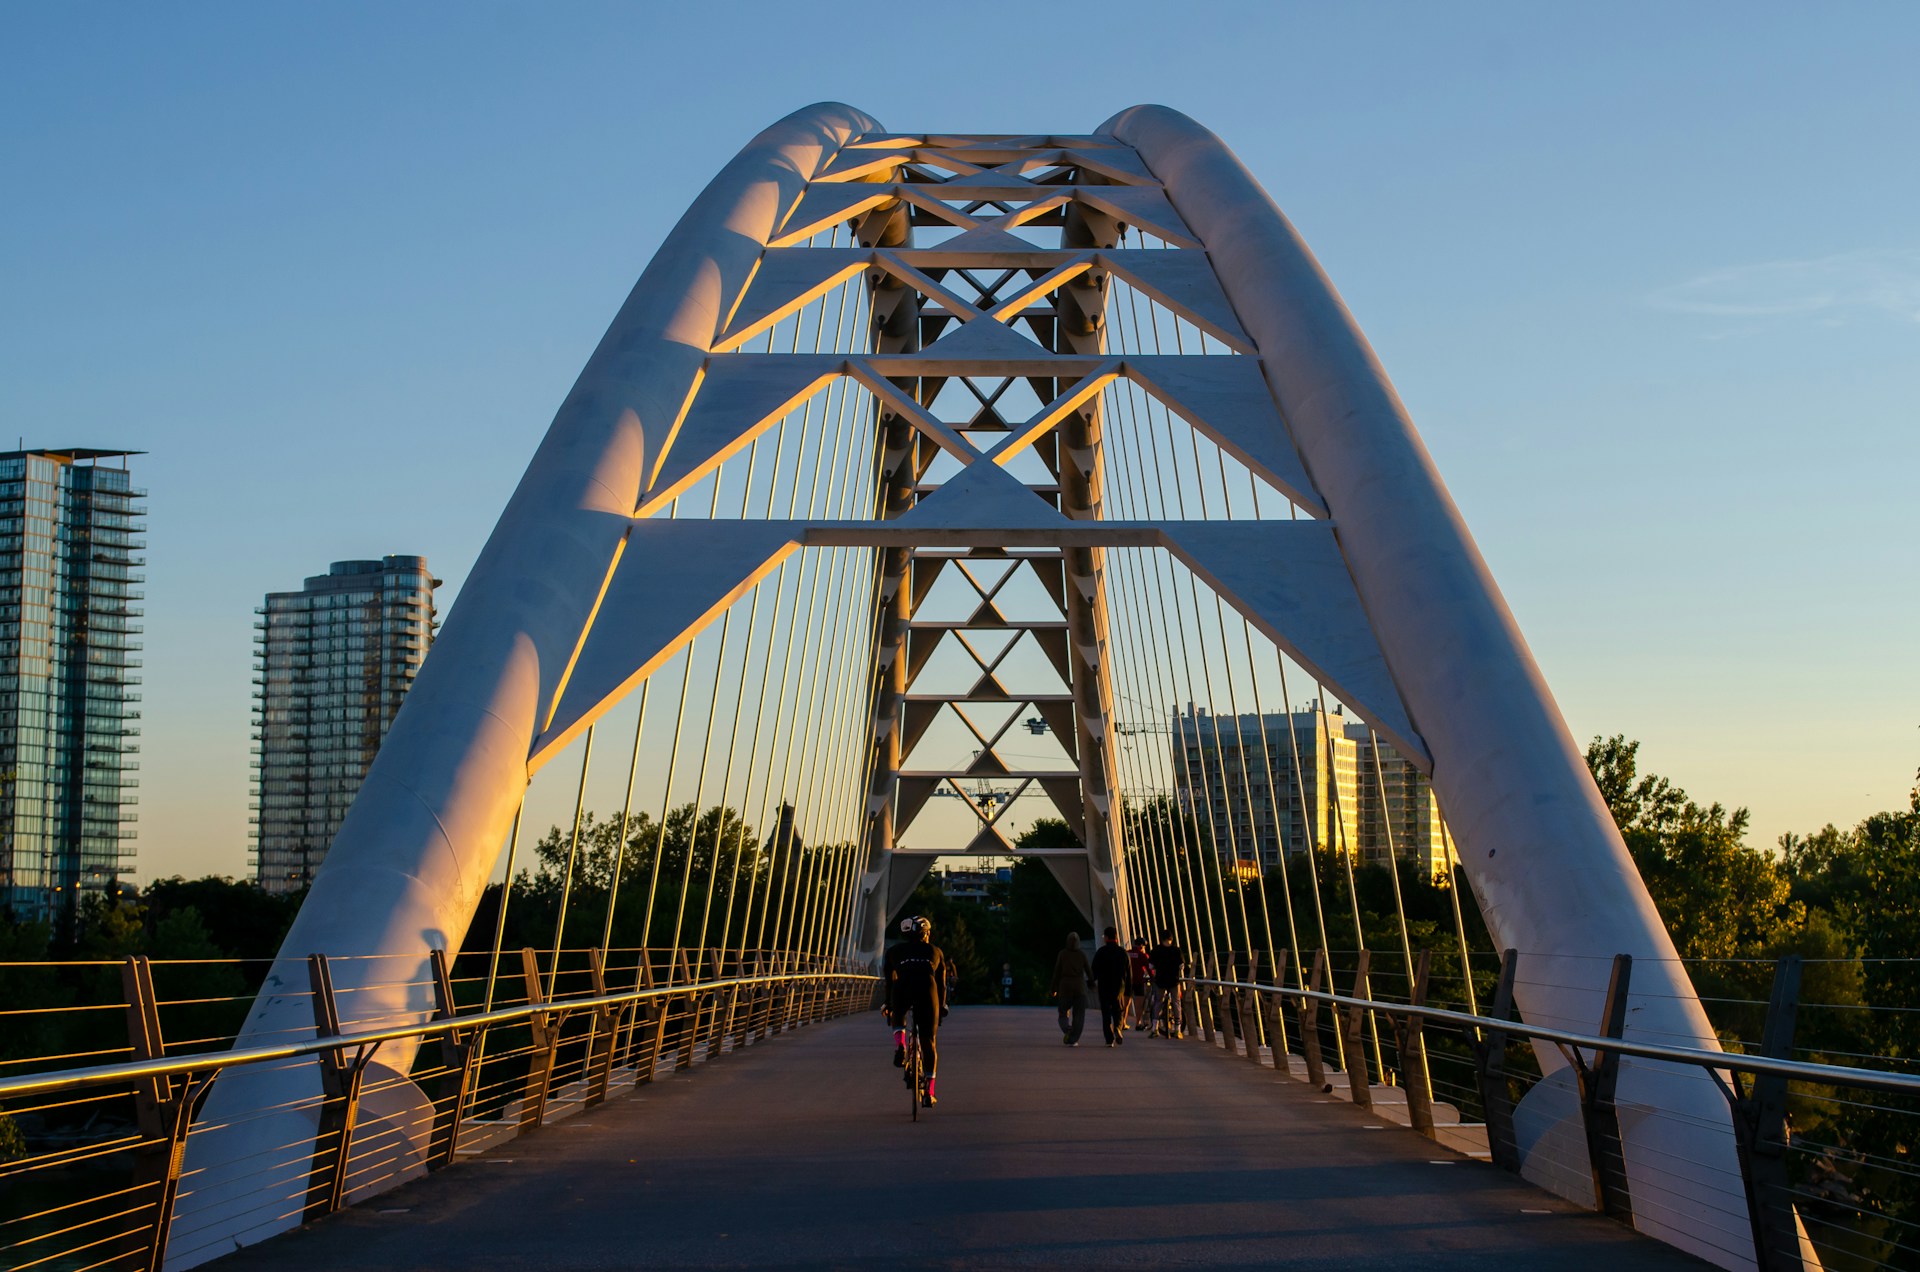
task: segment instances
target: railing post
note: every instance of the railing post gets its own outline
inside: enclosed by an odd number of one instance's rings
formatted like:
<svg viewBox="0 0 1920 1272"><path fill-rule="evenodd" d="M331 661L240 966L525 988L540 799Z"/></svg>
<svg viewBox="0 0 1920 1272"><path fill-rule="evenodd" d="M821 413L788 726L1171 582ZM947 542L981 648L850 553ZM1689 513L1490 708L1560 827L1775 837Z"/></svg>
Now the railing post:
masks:
<svg viewBox="0 0 1920 1272"><path fill-rule="evenodd" d="M745 993L734 1000L729 1012L735 1017L738 1026L734 1028L736 1049L743 1048L750 1044L753 1038L757 1007L764 985L757 983L757 978L764 976L764 959L756 953L752 962L750 975L756 978L756 983L748 987ZM747 964L742 956L742 972L746 974Z"/></svg>
<svg viewBox="0 0 1920 1272"><path fill-rule="evenodd" d="M676 1058L675 1065L676 1070L692 1068L697 1022L695 1017L699 1002L699 994L689 987L669 1001L683 1003L676 1017L673 1032ZM678 973L681 985L690 987L696 978L685 949L677 950Z"/></svg>
<svg viewBox="0 0 1920 1272"><path fill-rule="evenodd" d="M799 1028L804 1024L804 1015L806 986L803 980L789 980L783 984L780 1015L779 1032L789 1032ZM787 975L795 977L802 976L805 971L804 960L790 953L785 956Z"/></svg>
<svg viewBox="0 0 1920 1272"><path fill-rule="evenodd" d="M615 1021L614 1030L614 1068L624 1067L631 1071L635 1066L633 1039L637 1025L646 1006L642 1001L634 1000L623 1006ZM636 962L632 990L638 992L648 984L645 952L641 951Z"/></svg>
<svg viewBox="0 0 1920 1272"><path fill-rule="evenodd" d="M675 971L670 962L664 971L664 985L655 987L666 991L653 1000L652 1039L650 1043L646 1071L649 1081L656 1080L660 1063L665 1057L670 1025L673 1013Z"/></svg>
<svg viewBox="0 0 1920 1272"><path fill-rule="evenodd" d="M529 1018L532 1045L519 1119L519 1126L538 1126L543 1122L560 1031L560 1021L554 1013L542 1011L532 1014ZM530 1005L539 1006L546 1003L536 952L529 946L521 950L523 975Z"/></svg>
<svg viewBox="0 0 1920 1272"><path fill-rule="evenodd" d="M1274 993L1256 996L1266 1006L1263 1010L1267 1026L1273 1066L1277 1072L1290 1073L1290 1050L1285 1019L1283 995L1279 992L1284 983L1290 951L1281 948L1276 954L1273 975Z"/></svg>
<svg viewBox="0 0 1920 1272"><path fill-rule="evenodd" d="M592 1011L587 1065L588 1083L582 1108L590 1108L604 1101L608 1095L614 1058L617 1021L623 1009L616 1007L598 1007ZM606 974L606 950L589 949L589 971L594 997L605 997L608 993Z"/></svg>
<svg viewBox="0 0 1920 1272"><path fill-rule="evenodd" d="M663 982L661 986L665 991L656 1001L657 1013L654 1024L653 1060L649 1071L657 1077L658 1067L666 1059L669 1048L677 1046L677 995L674 991L679 981L679 972L670 955L663 972Z"/></svg>
<svg viewBox="0 0 1920 1272"><path fill-rule="evenodd" d="M767 987L766 996L761 1009L761 1022L758 1035L764 1039L779 1032L780 1023L779 1016L785 985L783 981L776 981ZM770 973L776 976L784 976L788 970L786 959L777 952L770 957L769 967Z"/></svg>
<svg viewBox="0 0 1920 1272"><path fill-rule="evenodd" d="M451 1102L444 1111L436 1104L427 1157L428 1168L436 1171L454 1161L473 1079L478 1052L475 1039L469 1031L454 1031L440 1036L439 1041L443 1068L454 1077ZM432 949L430 959L436 1003L435 1020L455 1019L457 1012L445 950Z"/></svg>
<svg viewBox="0 0 1920 1272"><path fill-rule="evenodd" d="M156 1186L164 1190L169 1156L168 1117L172 1080L153 1077L133 1081L132 1092L141 1142L134 1150L135 1186L141 1190ZM129 955L122 966L123 991L126 1000L127 1034L131 1058L137 1061L152 1060L165 1054L149 962L145 956ZM156 1240L163 1246L169 1216L161 1214L149 1236L133 1235L126 1239L125 1253L151 1252Z"/></svg>
<svg viewBox="0 0 1920 1272"><path fill-rule="evenodd" d="M1197 956L1196 966L1200 974L1192 985L1193 1015L1197 1017L1198 1029L1194 1031L1201 1040L1210 1045L1214 1042L1214 1026L1212 1018L1210 992L1196 981L1214 973L1215 960L1207 953L1202 953Z"/></svg>
<svg viewBox="0 0 1920 1272"><path fill-rule="evenodd" d="M687 1040L686 1054L690 1057L702 1054L705 1050L706 1024L713 1001L712 991L701 991L689 995L689 1019L686 1031ZM710 967L710 953L703 951L703 957L699 959L688 958L689 966L701 965ZM702 977L690 972L690 983Z"/></svg>
<svg viewBox="0 0 1920 1272"><path fill-rule="evenodd" d="M351 1144L367 1064L378 1044L361 1047L351 1061L342 1046L317 1055L324 1097L320 1110L306 1208L307 1220L338 1210L345 1204ZM308 958L313 1010L318 1037L336 1037L342 1033L327 955L313 954ZM330 1166L323 1164L331 1140L333 1156Z"/></svg>
<svg viewBox="0 0 1920 1272"><path fill-rule="evenodd" d="M705 1050L707 1058L712 1059L721 1054L723 1041L722 999L724 991L716 989L708 995L708 1015L707 1038ZM708 961L712 969L714 981L724 979L724 963L720 949L715 948L708 951Z"/></svg>
<svg viewBox="0 0 1920 1272"><path fill-rule="evenodd" d="M1409 1124L1413 1129L1432 1138L1434 1134L1431 1087L1423 1036L1423 1018L1413 1011L1399 1016L1395 1031L1401 1078L1407 1101ZM1407 1005L1417 1008L1425 1005L1432 952L1423 948L1419 953Z"/></svg>
<svg viewBox="0 0 1920 1272"><path fill-rule="evenodd" d="M1230 1054L1234 1045L1229 1014L1226 1009L1227 992L1217 984L1208 987L1206 993L1207 1005L1206 1012L1211 1022L1212 1034L1206 1040L1211 1043L1218 1036L1220 1044ZM1228 968L1223 969L1220 952L1214 951L1208 958L1212 977L1216 982L1228 979L1230 972L1230 956Z"/></svg>
<svg viewBox="0 0 1920 1272"><path fill-rule="evenodd" d="M1590 1164L1594 1180L1596 1204L1605 1214L1630 1222L1632 1210L1615 1101L1619 1061L1618 1052L1598 1048L1591 1062L1582 1057L1577 1048L1568 1048L1578 1079ZM1618 1040L1623 1033L1632 962L1631 955L1619 954L1614 957L1599 1035Z"/></svg>
<svg viewBox="0 0 1920 1272"><path fill-rule="evenodd" d="M156 1059L165 1054L149 960L146 956L128 956L122 968L123 987L127 1001L127 1029L132 1058L140 1061ZM135 1080L133 1087L138 1127L142 1135L158 1138L165 1134L166 1103L170 1095L170 1082L156 1077Z"/></svg>
<svg viewBox="0 0 1920 1272"><path fill-rule="evenodd" d="M1231 1008L1234 994L1220 983L1208 987L1216 1008L1215 1012L1222 1046L1228 1056L1234 1055L1240 1031ZM1236 961L1232 952L1228 951L1224 965L1218 952L1212 958L1213 967L1212 974L1217 983L1235 979L1233 972Z"/></svg>
<svg viewBox="0 0 1920 1272"><path fill-rule="evenodd" d="M1804 1272L1799 1227L1792 1202L1785 1154L1791 1139L1787 1111L1788 1078L1753 1074L1743 1094L1736 1073L1730 1100L1758 1267L1764 1272ZM1796 1027L1803 965L1800 955L1787 955L1777 962L1759 1054L1772 1059L1790 1059Z"/></svg>
<svg viewBox="0 0 1920 1272"><path fill-rule="evenodd" d="M735 985L729 989L720 1033L737 1051L745 1047L745 1038L738 1026L740 1007L744 992L741 986ZM736 975L741 978L750 975L748 964L743 954L738 960Z"/></svg>
<svg viewBox="0 0 1920 1272"><path fill-rule="evenodd" d="M1355 1105L1371 1109L1370 1074L1364 1046L1364 1024L1367 1010L1355 1004L1347 1009L1345 1025L1347 1068L1350 1096ZM1353 998L1365 1000L1371 997L1369 980L1370 952L1362 949L1357 955L1352 994Z"/></svg>
<svg viewBox="0 0 1920 1272"><path fill-rule="evenodd" d="M156 1077L136 1080L133 1091L138 1125L143 1141L135 1151L135 1185L158 1189L153 1222L143 1241L138 1233L131 1234L126 1254L143 1257L148 1272L162 1272L184 1159L185 1142L194 1119L218 1075L217 1070L196 1082L190 1077ZM164 1046L148 957L131 955L121 969L127 1001L129 1043L134 1060L152 1060L164 1056Z"/></svg>
<svg viewBox="0 0 1920 1272"><path fill-rule="evenodd" d="M774 987L771 983L753 987L753 997L747 1000L747 1041L761 1041L774 1025ZM772 973L772 967L766 958L766 951L762 950L753 954L753 968L756 976L767 976Z"/></svg>
<svg viewBox="0 0 1920 1272"><path fill-rule="evenodd" d="M755 1040L764 1040L774 1032L776 1007L779 990L778 983L771 982L762 987L761 997L755 1008L756 1021L754 1027ZM777 958L768 958L766 965L767 974L776 976L782 973L781 961Z"/></svg>
<svg viewBox="0 0 1920 1272"><path fill-rule="evenodd" d="M628 1028L627 1051L636 1084L652 1081L659 1054L658 1024L661 1007L659 999L649 999L637 1006ZM654 988L655 982L650 951L644 948L640 950L635 989L644 990ZM643 1025L648 1026L639 1045L639 1057L635 1056L635 1035L640 1034Z"/></svg>
<svg viewBox="0 0 1920 1272"><path fill-rule="evenodd" d="M1520 1163L1513 1117L1513 1103L1505 1067L1507 1039L1506 1030L1494 1028L1481 1030L1478 1038L1473 1040L1477 1078L1483 1106L1490 1158L1494 1165L1518 1174ZM1509 949L1504 952L1501 971L1490 1010L1492 1019L1505 1022L1511 1019L1518 951Z"/></svg>
<svg viewBox="0 0 1920 1272"><path fill-rule="evenodd" d="M1309 1084L1324 1093L1331 1091L1331 1085L1327 1082L1318 1028L1319 999L1304 996L1299 1003L1299 1022L1303 1053ZM1326 950L1315 950L1307 985L1310 994L1320 992L1326 965Z"/></svg>
<svg viewBox="0 0 1920 1272"><path fill-rule="evenodd" d="M1263 1029L1258 990L1246 989L1239 992L1239 1008L1246 1058L1257 1066L1260 1062ZM1258 982L1259 952L1250 951L1246 980L1249 984Z"/></svg>

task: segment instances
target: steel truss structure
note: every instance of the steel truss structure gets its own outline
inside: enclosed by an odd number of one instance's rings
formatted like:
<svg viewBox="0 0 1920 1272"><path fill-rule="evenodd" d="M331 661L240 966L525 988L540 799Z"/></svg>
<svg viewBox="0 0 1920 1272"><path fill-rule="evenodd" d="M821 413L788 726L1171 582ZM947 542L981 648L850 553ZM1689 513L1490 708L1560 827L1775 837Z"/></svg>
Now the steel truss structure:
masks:
<svg viewBox="0 0 1920 1272"><path fill-rule="evenodd" d="M465 586L325 863L249 1022L247 1038L308 1026L307 955L429 957L463 940L534 773L682 657L669 787L685 730L701 791L773 802L782 831L823 848L804 914L775 922L754 950L869 958L933 855L1011 853L1006 802L975 805L972 837L931 847L905 838L933 796L984 778L1054 806L1080 841L1043 858L1093 924L1144 930L1197 912L1169 860L1200 848L1140 812L1169 762L1128 753L1129 730L1148 731L1182 700L1291 711L1289 696L1237 698L1235 669L1265 660L1338 701L1432 782L1495 941L1527 953L1512 995L1528 1022L1579 1033L1604 1020L1614 955L1636 959L1624 1036L1684 1046L1717 1046L1674 950L1498 589L1367 341L1291 225L1218 138L1175 111L1137 106L1083 136L896 133L850 107L822 104L775 123L722 170L664 242L564 402ZM1634 1223L1730 1267L1747 1236L1728 1114L1709 1077L1623 1061L1616 1098ZM1521 1111L1539 1138L1579 1132L1578 1065L1543 1049L1549 1080ZM735 701L726 733L687 717L692 642L718 628L714 678ZM429 1017L431 997L404 988L368 994L344 1010L364 1030ZM195 1136L203 1179L244 1166L247 1144ZM237 1205L207 1222L253 1240L291 1222ZM404 1101L360 1115L391 1122L397 1173L417 1154ZM1037 768L1011 752L1026 719L1058 755ZM208 1104L281 1100L239 1073ZM973 758L920 759L931 737L958 729ZM1242 860L1231 818L1204 847ZM1275 961L1272 926L1236 947ZM373 1062L404 1076L411 1054L396 1049ZM755 643L786 624L795 646ZM1191 638L1199 614L1222 635Z"/></svg>

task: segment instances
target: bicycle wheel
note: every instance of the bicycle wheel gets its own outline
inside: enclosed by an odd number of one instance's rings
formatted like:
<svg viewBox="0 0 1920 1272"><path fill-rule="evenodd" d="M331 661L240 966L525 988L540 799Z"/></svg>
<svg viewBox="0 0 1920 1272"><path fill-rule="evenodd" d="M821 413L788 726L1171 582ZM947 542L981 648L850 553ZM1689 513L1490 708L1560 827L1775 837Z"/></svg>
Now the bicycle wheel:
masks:
<svg viewBox="0 0 1920 1272"><path fill-rule="evenodd" d="M922 1071L923 1060L914 1020L909 1016L906 1042L907 1054L907 1088L909 1092L911 1121L917 1122L920 1109L920 1094L924 1079Z"/></svg>

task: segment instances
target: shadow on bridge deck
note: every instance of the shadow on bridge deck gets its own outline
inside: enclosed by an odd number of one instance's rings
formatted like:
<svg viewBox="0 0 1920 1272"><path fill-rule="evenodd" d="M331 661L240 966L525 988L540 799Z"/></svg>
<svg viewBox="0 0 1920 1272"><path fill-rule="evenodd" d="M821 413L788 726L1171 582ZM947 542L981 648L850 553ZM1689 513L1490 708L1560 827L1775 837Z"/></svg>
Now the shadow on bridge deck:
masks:
<svg viewBox="0 0 1920 1272"><path fill-rule="evenodd" d="M1062 1047L1049 1010L960 1008L942 1033L941 1104L914 1124L877 1014L815 1026L653 1085L214 1265L223 1272L348 1268L541 1270L824 1265L1130 1267L1267 1265L1307 1269L1518 1268L1533 1270L1702 1268L1704 1264L1414 1135L1352 1107L1196 1044L1137 1038L1114 1050L1100 1044L1096 1020L1079 1049Z"/></svg>

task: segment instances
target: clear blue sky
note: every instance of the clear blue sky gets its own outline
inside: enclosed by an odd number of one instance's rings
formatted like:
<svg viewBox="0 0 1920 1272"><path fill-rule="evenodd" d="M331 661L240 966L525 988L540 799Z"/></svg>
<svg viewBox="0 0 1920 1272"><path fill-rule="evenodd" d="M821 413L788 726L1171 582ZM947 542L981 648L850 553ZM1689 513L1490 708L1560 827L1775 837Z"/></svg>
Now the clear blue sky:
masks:
<svg viewBox="0 0 1920 1272"><path fill-rule="evenodd" d="M1462 505L1578 736L1620 731L1644 739L1643 760L1703 797L1752 807L1756 842L1903 803L1920 755L1915 546L1920 400L1920 9L1909 5L1125 4L1095 6L763 4L8 4L0 14L0 433L33 445L130 446L151 496L140 875L245 869L251 607L338 557L424 552L453 594L566 389L665 230L724 159L767 122L813 99L844 99L901 128L1083 131L1138 100L1178 106L1225 137L1298 224L1369 333Z"/></svg>

